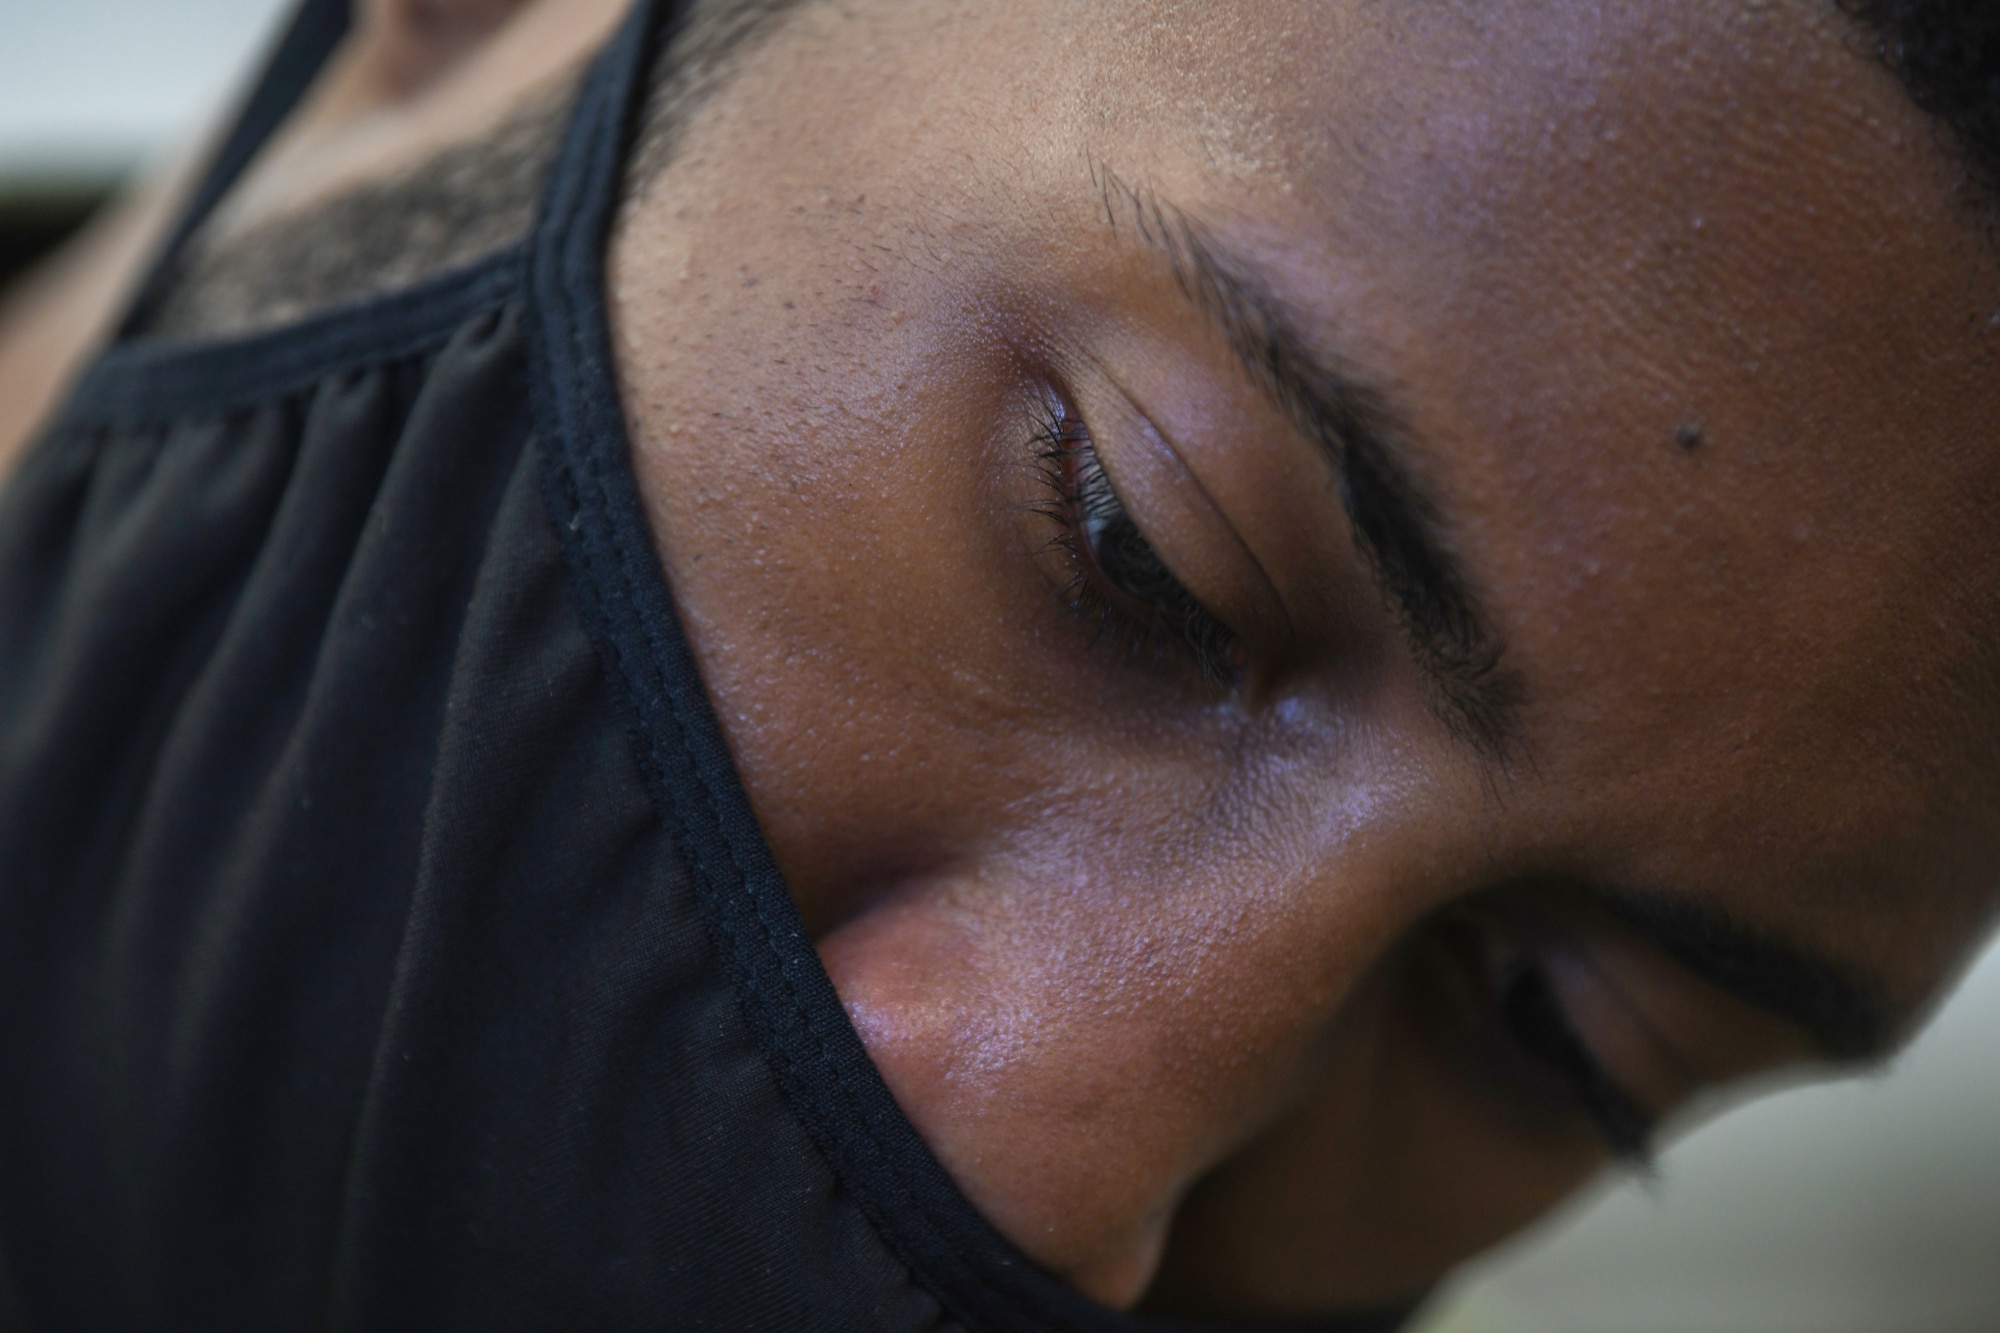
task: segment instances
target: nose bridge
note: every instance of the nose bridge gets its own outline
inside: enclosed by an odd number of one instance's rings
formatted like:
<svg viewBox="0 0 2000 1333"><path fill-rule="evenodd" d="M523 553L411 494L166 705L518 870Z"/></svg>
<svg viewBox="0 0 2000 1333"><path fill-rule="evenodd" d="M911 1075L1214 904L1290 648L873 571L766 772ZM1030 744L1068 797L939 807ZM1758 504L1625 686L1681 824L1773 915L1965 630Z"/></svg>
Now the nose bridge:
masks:
<svg viewBox="0 0 2000 1333"><path fill-rule="evenodd" d="M1429 914L1493 876L1506 850L1500 844L1513 811L1506 776L1484 773L1436 743L1437 753L1418 736L1402 752L1364 758L1320 773L1298 773L1267 805L1258 840L1234 869L1268 918L1271 950L1296 958L1301 975L1318 971L1326 987L1337 991Z"/></svg>
<svg viewBox="0 0 2000 1333"><path fill-rule="evenodd" d="M1343 763L1244 776L1200 807L1152 825L1155 844L1113 846L1064 866L1026 859L1009 872L1020 877L1016 910L1033 920L1033 966L1077 966L1079 979L1208 1015L1209 1022L1184 1026L1175 1041L1193 1044L1199 1032L1217 1035L1216 1059L1233 1059L1329 1022L1348 989L1421 920L1450 899L1472 889L1495 858L1492 790L1447 768L1442 777L1389 764Z"/></svg>

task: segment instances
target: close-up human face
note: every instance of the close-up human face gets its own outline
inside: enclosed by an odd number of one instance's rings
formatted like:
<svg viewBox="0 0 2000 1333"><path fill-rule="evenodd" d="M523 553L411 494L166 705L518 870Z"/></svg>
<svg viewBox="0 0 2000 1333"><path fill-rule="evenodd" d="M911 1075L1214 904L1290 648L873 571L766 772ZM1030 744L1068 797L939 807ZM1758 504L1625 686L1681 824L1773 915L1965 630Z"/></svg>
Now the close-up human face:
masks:
<svg viewBox="0 0 2000 1333"><path fill-rule="evenodd" d="M1981 434L2000 397L1987 330L1995 277L1976 204L1938 136L1831 4L1091 5L806 5L682 132L672 164L625 210L609 282L636 465L665 571L755 810L849 1014L903 1108L971 1200L1031 1256L1108 1304L1272 1315L1401 1302L1745 1079L1889 1051L1961 966L1992 906L1996 455Z"/></svg>

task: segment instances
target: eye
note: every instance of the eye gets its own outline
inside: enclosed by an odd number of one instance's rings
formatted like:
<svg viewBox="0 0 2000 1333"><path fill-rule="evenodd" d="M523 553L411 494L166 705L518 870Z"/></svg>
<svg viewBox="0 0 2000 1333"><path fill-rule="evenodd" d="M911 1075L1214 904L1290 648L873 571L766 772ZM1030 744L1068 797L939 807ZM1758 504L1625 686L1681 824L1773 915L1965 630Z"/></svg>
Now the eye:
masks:
<svg viewBox="0 0 2000 1333"><path fill-rule="evenodd" d="M1563 1005L1545 961L1505 921L1474 909L1449 913L1434 925L1442 966L1434 970L1433 1009L1442 1009L1453 1046L1468 1047L1485 1082L1498 1082L1516 1104L1542 1119L1585 1122L1614 1156L1648 1170L1657 1118L1610 1073Z"/></svg>
<svg viewBox="0 0 2000 1333"><path fill-rule="evenodd" d="M1057 539L1076 567L1065 594L1074 612L1094 625L1098 639L1122 646L1133 657L1151 656L1168 649L1189 657L1208 681L1231 687L1240 681L1247 660L1240 639L1188 591L1163 561L1125 507L1103 466L1087 427L1068 406L1052 396L1041 404L1043 419L1033 441L1043 476L1054 494L1041 508L1059 527Z"/></svg>
<svg viewBox="0 0 2000 1333"><path fill-rule="evenodd" d="M1581 1110L1587 1115L1610 1151L1619 1158L1644 1164L1651 1160L1650 1146L1655 1127L1653 1117L1606 1072L1563 1009L1544 969L1535 963L1518 964L1501 983L1497 1003L1501 1025L1524 1053L1560 1078Z"/></svg>

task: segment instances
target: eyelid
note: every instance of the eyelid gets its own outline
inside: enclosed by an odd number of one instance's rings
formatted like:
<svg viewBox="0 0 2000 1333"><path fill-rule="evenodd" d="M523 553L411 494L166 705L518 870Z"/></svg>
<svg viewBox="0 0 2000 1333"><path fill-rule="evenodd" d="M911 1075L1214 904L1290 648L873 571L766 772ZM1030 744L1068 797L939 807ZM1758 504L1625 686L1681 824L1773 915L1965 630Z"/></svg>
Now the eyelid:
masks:
<svg viewBox="0 0 2000 1333"><path fill-rule="evenodd" d="M1646 1102L1661 1108L1677 1107L1714 1080L1701 1069L1689 1051L1675 1040L1581 947L1558 935L1560 943L1546 952L1544 965L1553 985L1573 1015L1584 1007L1574 1001L1579 990L1593 993L1608 1004L1621 1020L1641 1036L1649 1052L1656 1055L1666 1077L1659 1080L1662 1086L1644 1088Z"/></svg>
<svg viewBox="0 0 2000 1333"><path fill-rule="evenodd" d="M1537 958L1510 972L1502 987L1500 1002L1510 1036L1563 1081L1571 1100L1594 1124L1606 1146L1618 1156L1650 1171L1653 1139L1660 1119L1652 1107L1629 1091L1582 1031L1571 1006L1564 1002L1545 963Z"/></svg>
<svg viewBox="0 0 2000 1333"><path fill-rule="evenodd" d="M1114 383L1112 393L1080 393L1078 407L1090 423L1099 463L1134 519L1161 550L1182 553L1221 542L1233 552L1225 561L1203 560L1190 591L1217 610L1252 645L1259 660L1274 662L1294 653L1300 639L1289 610L1268 571L1193 470L1153 421Z"/></svg>
<svg viewBox="0 0 2000 1333"><path fill-rule="evenodd" d="M1627 1054L1619 1063L1622 1079L1665 1117L1715 1089L1808 1057L1809 1045L1778 1021L1730 997L1720 996L1600 909L1566 898L1547 908L1507 897L1496 904L1544 957L1550 978L1567 1010L1584 1018L1579 1025L1599 1048L1609 1046Z"/></svg>
<svg viewBox="0 0 2000 1333"><path fill-rule="evenodd" d="M1790 1064L1812 1061L1818 1054L1810 1038L1788 1021L1718 990L1638 935L1615 914L1565 895L1549 912L1516 905L1568 941L1568 951L1588 976L1578 978L1612 996L1631 1022L1652 1037L1654 1050L1674 1066L1684 1097Z"/></svg>
<svg viewBox="0 0 2000 1333"><path fill-rule="evenodd" d="M1047 421L1035 438L1041 468L1056 501L1042 511L1059 524L1059 537L1049 549L1066 549L1072 571L1063 586L1070 609L1096 624L1092 642L1102 642L1107 631L1136 653L1167 640L1193 660L1207 682L1237 690L1242 685L1242 644L1237 634L1194 595L1161 556L1127 508L1102 464L1090 429L1063 398L1052 390L1046 403Z"/></svg>
<svg viewBox="0 0 2000 1333"><path fill-rule="evenodd" d="M1578 950L1535 913L1509 901L1490 899L1455 906L1437 920L1441 942L1459 941L1446 949L1468 973L1478 1012L1499 1023L1501 1030L1484 1034L1504 1051L1516 1051L1563 1088L1562 1100L1591 1121L1604 1141L1619 1155L1646 1164L1645 1133L1634 1143L1630 1121L1642 1119L1649 1134L1663 1105L1632 1086L1624 1062L1607 1059L1600 1025L1582 1020L1576 1000L1573 971L1566 986L1559 960L1576 956ZM1506 1007L1524 982L1545 997L1548 1023L1561 1037L1559 1044L1573 1053L1580 1068L1565 1058L1550 1062L1549 1053L1514 1028L1515 1013ZM1520 1087L1530 1090L1542 1080L1540 1075ZM1503 1057L1501 1069L1513 1062Z"/></svg>

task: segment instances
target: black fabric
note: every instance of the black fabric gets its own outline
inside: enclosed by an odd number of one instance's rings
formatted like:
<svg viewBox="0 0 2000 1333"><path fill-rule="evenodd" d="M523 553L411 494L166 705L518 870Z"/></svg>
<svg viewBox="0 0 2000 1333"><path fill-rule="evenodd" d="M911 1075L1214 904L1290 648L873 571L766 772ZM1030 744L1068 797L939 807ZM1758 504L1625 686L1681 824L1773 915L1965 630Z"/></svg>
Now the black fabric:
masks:
<svg viewBox="0 0 2000 1333"><path fill-rule="evenodd" d="M531 240L475 267L260 336L188 345L128 340L106 355L0 497L0 1329L1149 1329L1084 1301L1022 1258L970 1208L901 1114L847 1021L756 827L672 612L630 471L603 303L603 249L640 73L670 14L642 4L589 80ZM316 3L251 107L289 106L339 31ZM218 179L242 169L258 137L246 130L223 156Z"/></svg>

